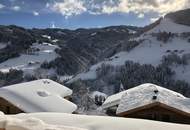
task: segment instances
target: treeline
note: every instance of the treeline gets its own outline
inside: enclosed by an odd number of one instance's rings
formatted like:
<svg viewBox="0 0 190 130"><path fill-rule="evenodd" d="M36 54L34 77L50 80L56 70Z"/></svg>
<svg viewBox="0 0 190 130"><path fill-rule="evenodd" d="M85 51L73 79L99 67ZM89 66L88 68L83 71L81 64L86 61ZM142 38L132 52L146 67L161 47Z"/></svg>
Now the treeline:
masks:
<svg viewBox="0 0 190 130"><path fill-rule="evenodd" d="M0 72L0 87L1 87L14 84L18 83L23 82L24 78L23 77L23 71L20 70L10 69L9 72L6 73Z"/></svg>
<svg viewBox="0 0 190 130"><path fill-rule="evenodd" d="M0 43L5 44L6 44L6 47L0 49L0 63L5 61L9 59L10 58L18 57L20 54L21 53L26 50L36 41L32 34L26 29L12 25L10 26L0 26Z"/></svg>
<svg viewBox="0 0 190 130"><path fill-rule="evenodd" d="M126 60L125 65L119 66L114 66L107 64L103 64L96 70L97 78L94 80L90 80L84 81L80 80L76 82L79 83L89 87L91 91L97 90L100 91L110 94L116 93L118 92L120 88L120 84L122 83L124 87L124 89L128 89L139 85L145 83L151 83L159 85L170 89L183 94L186 96L190 97L190 88L189 90L190 85L186 82L181 80L174 80L173 76L175 76L175 71L174 71L169 67L174 64L179 65L187 65L190 58L187 54L181 57L178 56L174 54L170 54L172 55L164 56L162 60L162 64L161 64L157 66L156 67L150 64L146 64L142 65L138 63L134 63L133 61L127 61ZM78 87L76 83L76 87Z"/></svg>

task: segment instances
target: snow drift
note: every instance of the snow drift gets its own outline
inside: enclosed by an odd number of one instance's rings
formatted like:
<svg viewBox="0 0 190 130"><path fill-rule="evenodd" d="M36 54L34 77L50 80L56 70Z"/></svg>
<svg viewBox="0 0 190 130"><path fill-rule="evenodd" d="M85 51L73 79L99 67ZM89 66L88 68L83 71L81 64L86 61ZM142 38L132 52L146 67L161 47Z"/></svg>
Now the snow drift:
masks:
<svg viewBox="0 0 190 130"><path fill-rule="evenodd" d="M74 127L81 128L89 130L181 130L188 130L190 129L190 125L175 124L153 121L138 119L123 118L113 117L96 116L78 115L71 114L57 113L32 113L30 114L21 114L14 116L14 117L22 119L27 119L33 117L33 118L37 118L43 121L48 124L55 125L62 125Z"/></svg>

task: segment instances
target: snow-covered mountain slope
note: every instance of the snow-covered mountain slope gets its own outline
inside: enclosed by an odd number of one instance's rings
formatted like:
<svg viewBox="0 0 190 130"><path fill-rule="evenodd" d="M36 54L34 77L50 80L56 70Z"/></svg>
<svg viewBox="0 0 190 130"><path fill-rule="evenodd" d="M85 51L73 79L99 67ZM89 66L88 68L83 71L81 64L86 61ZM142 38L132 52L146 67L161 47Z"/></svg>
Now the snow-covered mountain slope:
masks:
<svg viewBox="0 0 190 130"><path fill-rule="evenodd" d="M175 23L170 19L168 18L164 18L160 23L160 24L151 30L146 33L153 33L164 32L164 31L166 32L177 33L190 32L190 26L187 26Z"/></svg>
<svg viewBox="0 0 190 130"><path fill-rule="evenodd" d="M72 114L54 113L33 113L31 114L21 114L13 116L11 117L15 117L21 119L25 119L29 118L34 117L43 121L48 124L54 125L69 126L75 127L77 128L81 128L89 130L181 130L189 130L190 128L190 126L188 125L176 124L172 123L168 123L153 121L138 119L123 118L113 117L96 116L76 115Z"/></svg>
<svg viewBox="0 0 190 130"><path fill-rule="evenodd" d="M10 59L0 64L0 71L4 72L8 72L10 68L11 69L15 69L24 70L26 72L31 72L37 68L40 67L41 63L45 62L43 61L48 61L48 62L53 60L58 56L55 52L55 49L59 47L58 46L50 44L51 43L41 43L43 44L34 43L31 47L33 50L25 54L22 54L18 57Z"/></svg>
<svg viewBox="0 0 190 130"><path fill-rule="evenodd" d="M174 23L171 19L165 18L157 26L145 33L138 37L132 39L130 40L134 41L142 42L136 47L129 52L125 51L122 51L109 58L94 65L90 67L90 69L86 72L81 73L73 77L68 83L71 83L79 79L84 80L92 79L96 79L97 77L96 73L97 69L101 67L102 64L107 64L115 66L119 66L124 65L126 61L131 61L136 62L142 64L150 64L154 66L156 66L162 63L161 61L163 56L166 56L170 54L174 54L178 55L182 57L185 54L189 54L190 52L190 44L188 40L190 38L190 34L188 37L182 37L181 34L185 32L186 33L190 32L190 26L187 26ZM187 77L190 76L190 70L188 66L189 65L186 65L175 70L175 66L173 69L176 73L176 79L180 79L185 80L190 83L190 82ZM166 43L160 40L158 40L157 36L155 36L151 33L157 34L165 31L165 32L171 33L175 35L169 39Z"/></svg>

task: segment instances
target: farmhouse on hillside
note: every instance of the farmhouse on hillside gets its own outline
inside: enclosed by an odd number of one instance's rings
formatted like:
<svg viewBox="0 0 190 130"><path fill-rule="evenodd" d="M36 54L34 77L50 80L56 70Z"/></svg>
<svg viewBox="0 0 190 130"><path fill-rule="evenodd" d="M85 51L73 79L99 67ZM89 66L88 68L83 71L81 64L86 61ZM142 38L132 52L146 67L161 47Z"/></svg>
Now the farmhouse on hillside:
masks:
<svg viewBox="0 0 190 130"><path fill-rule="evenodd" d="M7 114L15 114L23 112L29 113L32 112L57 112L70 113L74 112L77 108L77 106L71 102L65 99L67 99L72 94L72 90L60 84L48 79L43 79L39 80L23 83L13 85L0 88L0 111L1 111Z"/></svg>
<svg viewBox="0 0 190 130"><path fill-rule="evenodd" d="M111 101L111 107L112 109L114 104L116 108L116 115L121 117L136 118L147 119L161 121L179 123L190 124L190 99L178 93L159 86L152 84L144 84L133 88L132 88L122 92L120 97L117 94L117 100L113 100L113 95L112 97L112 101L108 98L109 99L106 99ZM108 102L110 101L108 101L103 105L105 109L105 107L106 103L108 108Z"/></svg>

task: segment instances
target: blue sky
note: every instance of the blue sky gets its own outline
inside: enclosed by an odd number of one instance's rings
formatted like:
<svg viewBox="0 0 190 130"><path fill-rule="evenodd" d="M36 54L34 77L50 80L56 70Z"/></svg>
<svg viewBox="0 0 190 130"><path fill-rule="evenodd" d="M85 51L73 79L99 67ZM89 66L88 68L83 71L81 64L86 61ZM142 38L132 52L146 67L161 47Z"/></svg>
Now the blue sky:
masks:
<svg viewBox="0 0 190 130"><path fill-rule="evenodd" d="M13 24L29 28L44 28L53 27L74 29L78 28L82 28L103 27L113 25L126 25L143 26L148 24L154 21L158 18L169 12L170 12L190 7L190 0L0 0L0 24L5 25Z"/></svg>

